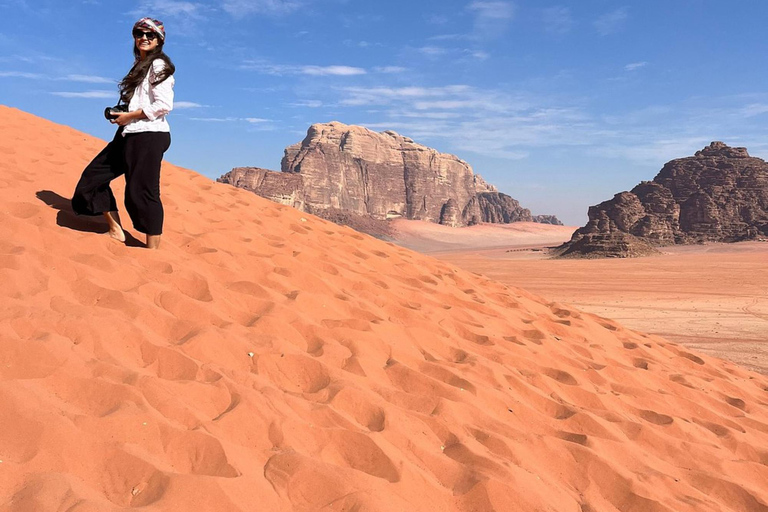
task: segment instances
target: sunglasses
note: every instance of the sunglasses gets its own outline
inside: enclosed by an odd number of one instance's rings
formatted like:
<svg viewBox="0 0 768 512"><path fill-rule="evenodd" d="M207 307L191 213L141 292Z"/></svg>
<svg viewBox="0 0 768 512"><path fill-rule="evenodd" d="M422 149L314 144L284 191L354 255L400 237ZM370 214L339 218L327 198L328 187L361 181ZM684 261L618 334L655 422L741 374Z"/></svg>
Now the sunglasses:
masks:
<svg viewBox="0 0 768 512"><path fill-rule="evenodd" d="M146 37L148 41L152 41L156 39L157 38L157 34L153 32L146 32L138 30L133 30L132 34L135 39L141 39L144 37Z"/></svg>

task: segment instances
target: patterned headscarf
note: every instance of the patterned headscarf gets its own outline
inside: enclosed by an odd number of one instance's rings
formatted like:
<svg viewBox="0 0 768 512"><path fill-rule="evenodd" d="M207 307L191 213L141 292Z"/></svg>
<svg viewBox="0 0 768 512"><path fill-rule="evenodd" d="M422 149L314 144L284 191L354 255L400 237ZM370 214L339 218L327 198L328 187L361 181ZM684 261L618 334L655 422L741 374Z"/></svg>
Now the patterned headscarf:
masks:
<svg viewBox="0 0 768 512"><path fill-rule="evenodd" d="M136 22L133 28L136 29L140 29L149 30L156 33L160 38L163 42L165 39L165 30L163 22L159 20L146 17Z"/></svg>

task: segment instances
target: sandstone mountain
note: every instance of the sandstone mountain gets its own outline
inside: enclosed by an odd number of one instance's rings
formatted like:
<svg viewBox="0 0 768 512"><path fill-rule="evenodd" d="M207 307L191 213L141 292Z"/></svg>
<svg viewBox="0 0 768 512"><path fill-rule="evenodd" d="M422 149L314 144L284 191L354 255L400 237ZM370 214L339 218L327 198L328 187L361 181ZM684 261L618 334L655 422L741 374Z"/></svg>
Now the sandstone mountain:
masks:
<svg viewBox="0 0 768 512"><path fill-rule="evenodd" d="M311 125L304 140L285 149L280 172L250 167L235 168L217 180L250 190L264 197L326 218L357 217L380 221L399 217L428 221L456 227L476 224L480 222L504 223L526 221L562 224L553 216L534 216L510 196L503 194L476 174L468 163L453 155L441 153L391 131L377 133L362 127L333 122Z"/></svg>
<svg viewBox="0 0 768 512"><path fill-rule="evenodd" d="M768 163L761 159L749 156L746 148L732 148L721 142L713 142L693 156L667 162L653 181L642 182L630 191L617 194L612 199L589 208L589 223L575 232L571 240L559 249L562 256L628 257L656 253L656 247L675 244L692 244L710 242L734 242L768 236Z"/></svg>

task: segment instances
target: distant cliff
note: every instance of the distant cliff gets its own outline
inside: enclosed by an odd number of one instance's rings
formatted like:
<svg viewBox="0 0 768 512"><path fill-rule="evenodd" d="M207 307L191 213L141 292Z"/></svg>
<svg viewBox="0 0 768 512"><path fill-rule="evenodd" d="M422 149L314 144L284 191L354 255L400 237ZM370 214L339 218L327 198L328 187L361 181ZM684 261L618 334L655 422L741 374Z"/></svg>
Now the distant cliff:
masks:
<svg viewBox="0 0 768 512"><path fill-rule="evenodd" d="M279 172L256 168L235 168L217 180L241 187L273 200L317 215L338 217L338 213L381 221L397 217L428 221L456 227L486 222L502 223L528 221L561 224L554 216L533 217L528 209L522 208L516 200L498 191L473 172L469 164L453 155L441 153L391 131L377 133L362 127L333 123L311 125L303 142L286 147Z"/></svg>
<svg viewBox="0 0 768 512"><path fill-rule="evenodd" d="M590 257L621 257L645 255L656 252L656 247L674 244L692 244L708 242L731 242L768 237L768 163L761 159L750 157L746 149L730 147L721 142L713 142L693 156L674 160L667 163L653 180L642 182L630 191L617 194L610 200L589 208L589 222L573 234L571 241L558 248L561 256Z"/></svg>

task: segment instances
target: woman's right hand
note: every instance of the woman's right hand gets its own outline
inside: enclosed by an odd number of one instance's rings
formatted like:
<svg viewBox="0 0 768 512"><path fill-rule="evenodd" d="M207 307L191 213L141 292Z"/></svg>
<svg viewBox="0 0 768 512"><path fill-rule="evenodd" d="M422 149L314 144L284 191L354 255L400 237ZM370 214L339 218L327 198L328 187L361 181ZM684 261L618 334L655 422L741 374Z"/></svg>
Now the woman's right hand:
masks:
<svg viewBox="0 0 768 512"><path fill-rule="evenodd" d="M120 126L125 126L130 123L135 119L135 112L119 112L121 113L116 113L114 118L110 120L110 123L119 125Z"/></svg>

